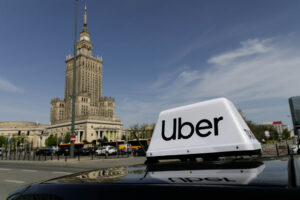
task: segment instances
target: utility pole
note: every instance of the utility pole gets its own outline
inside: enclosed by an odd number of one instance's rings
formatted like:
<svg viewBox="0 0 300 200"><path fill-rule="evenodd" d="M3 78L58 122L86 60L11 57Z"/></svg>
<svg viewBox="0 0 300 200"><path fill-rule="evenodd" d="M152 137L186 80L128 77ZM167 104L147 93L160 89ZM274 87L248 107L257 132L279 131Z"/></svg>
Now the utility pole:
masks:
<svg viewBox="0 0 300 200"><path fill-rule="evenodd" d="M75 136L75 110L76 92L76 67L77 41L77 16L78 4L78 0L75 0L75 25L74 42L74 46L73 69L73 81L72 104L72 111L71 128L71 137L74 136ZM74 142L70 141L70 155L73 159L74 155Z"/></svg>

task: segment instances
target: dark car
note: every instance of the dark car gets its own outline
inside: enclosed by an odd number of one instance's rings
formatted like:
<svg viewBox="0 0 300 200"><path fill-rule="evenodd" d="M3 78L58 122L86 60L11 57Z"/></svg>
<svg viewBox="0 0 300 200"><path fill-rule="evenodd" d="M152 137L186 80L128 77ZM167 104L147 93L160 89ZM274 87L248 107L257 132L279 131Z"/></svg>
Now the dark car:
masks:
<svg viewBox="0 0 300 200"><path fill-rule="evenodd" d="M175 199L197 198L212 199L217 197L239 199L263 197L268 199L275 198L280 198L299 197L300 193L300 156L291 156L289 157L278 157L238 159L227 159L216 161L201 161L191 162L165 161L155 164L139 165L128 167L122 167L102 169L78 173L27 186L16 190L9 195L8 200L25 199L50 199L54 200L63 199L99 199L100 196L103 199L119 199L122 197L129 197L133 195L136 198L156 199L165 198Z"/></svg>
<svg viewBox="0 0 300 200"><path fill-rule="evenodd" d="M67 155L69 155L69 149L65 148L61 148L55 152L55 155L61 156L62 154L62 156Z"/></svg>
<svg viewBox="0 0 300 200"><path fill-rule="evenodd" d="M134 152L133 150L133 155L136 156L146 156L145 150L141 148L136 149Z"/></svg>
<svg viewBox="0 0 300 200"><path fill-rule="evenodd" d="M90 155L95 152L95 149L92 147L86 147L88 148L84 148L80 151L81 155Z"/></svg>
<svg viewBox="0 0 300 200"><path fill-rule="evenodd" d="M40 155L45 156L53 155L53 151L48 149L37 149L35 153L36 155Z"/></svg>

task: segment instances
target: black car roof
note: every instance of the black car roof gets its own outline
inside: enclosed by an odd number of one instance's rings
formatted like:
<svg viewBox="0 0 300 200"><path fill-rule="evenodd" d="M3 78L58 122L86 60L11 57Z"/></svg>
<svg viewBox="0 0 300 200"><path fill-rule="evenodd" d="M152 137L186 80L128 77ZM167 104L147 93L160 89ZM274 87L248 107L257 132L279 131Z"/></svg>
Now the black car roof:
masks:
<svg viewBox="0 0 300 200"><path fill-rule="evenodd" d="M208 162L179 162L171 161L148 165L140 165L125 167L99 169L91 171L79 173L48 181L45 183L60 184L65 184L112 183L159 184L182 184L205 185L234 185L261 186L290 187L292 183L290 175L291 173L291 168L290 164L291 160L289 157L277 157L279 158L242 159L238 159ZM295 157L294 159L296 163L300 163L299 157ZM300 169L296 172L299 177Z"/></svg>
<svg viewBox="0 0 300 200"><path fill-rule="evenodd" d="M289 157L279 157L240 159L228 159L220 161L200 162L180 162L166 161L156 164L140 165L101 169L78 173L27 186L15 191L10 194L9 200L17 196L23 199L35 199L35 198L56 200L65 199L100 199L98 198L118 199L125 197L153 199L158 199L167 195L173 199L183 199L189 196L193 197L199 195L212 198L223 197L231 197L231 199L251 198L252 199L259 197L278 198L299 197L300 193L300 156L291 156Z"/></svg>

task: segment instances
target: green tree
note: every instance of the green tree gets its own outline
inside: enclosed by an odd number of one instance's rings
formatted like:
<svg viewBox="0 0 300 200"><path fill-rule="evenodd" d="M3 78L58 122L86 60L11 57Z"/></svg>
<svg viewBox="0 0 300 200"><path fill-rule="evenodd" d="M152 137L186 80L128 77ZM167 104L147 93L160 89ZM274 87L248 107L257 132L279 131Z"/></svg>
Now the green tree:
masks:
<svg viewBox="0 0 300 200"><path fill-rule="evenodd" d="M105 136L104 135L102 142L103 143L108 142L108 138Z"/></svg>
<svg viewBox="0 0 300 200"><path fill-rule="evenodd" d="M57 136L51 135L46 139L45 143L47 147L48 146L56 146L57 144Z"/></svg>
<svg viewBox="0 0 300 200"><path fill-rule="evenodd" d="M125 140L124 141L126 140L126 136L124 135L122 135L121 140Z"/></svg>
<svg viewBox="0 0 300 200"><path fill-rule="evenodd" d="M147 131L147 138L151 139L152 136L155 128L155 123L153 123L148 126L149 127Z"/></svg>
<svg viewBox="0 0 300 200"><path fill-rule="evenodd" d="M147 124L143 124L140 126L139 135L138 137L141 139L146 139L147 134L147 130L148 126Z"/></svg>
<svg viewBox="0 0 300 200"><path fill-rule="evenodd" d="M68 131L64 137L64 143L69 143L70 141L71 136L69 132Z"/></svg>
<svg viewBox="0 0 300 200"><path fill-rule="evenodd" d="M100 146L103 146L103 143L108 142L108 140L106 136L102 136L104 137L101 139L96 140L99 142Z"/></svg>
<svg viewBox="0 0 300 200"><path fill-rule="evenodd" d="M128 136L128 140L137 139L134 136L134 132L138 138L141 139L150 139L152 136L155 126L154 122L153 124L141 124L143 125L136 124L132 126L128 129L128 131L130 135Z"/></svg>
<svg viewBox="0 0 300 200"><path fill-rule="evenodd" d="M0 147L2 147L6 146L7 142L7 141L6 137L2 136L0 136Z"/></svg>
<svg viewBox="0 0 300 200"><path fill-rule="evenodd" d="M264 139L267 141L268 139L271 140L277 140L279 139L279 135L277 131L269 126L262 125L258 125L251 121L247 120L246 121L246 122L248 126L255 136L259 141L263 141L261 140ZM270 138L267 138L265 135L265 131L269 131L270 135Z"/></svg>
<svg viewBox="0 0 300 200"><path fill-rule="evenodd" d="M287 139L286 140L290 138L290 131L286 129L284 129L282 133L282 134L283 139Z"/></svg>
<svg viewBox="0 0 300 200"><path fill-rule="evenodd" d="M132 126L129 128L130 135L129 136L129 140L135 139L134 134L134 132L137 136L138 137L140 136L138 135L140 131L140 127L139 124L136 124Z"/></svg>

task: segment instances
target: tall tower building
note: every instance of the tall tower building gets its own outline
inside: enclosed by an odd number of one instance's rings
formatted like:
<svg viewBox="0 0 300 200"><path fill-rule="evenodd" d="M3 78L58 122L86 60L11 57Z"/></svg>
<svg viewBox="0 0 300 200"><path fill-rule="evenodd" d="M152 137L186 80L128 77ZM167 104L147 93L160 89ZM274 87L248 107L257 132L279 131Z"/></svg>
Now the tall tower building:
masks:
<svg viewBox="0 0 300 200"><path fill-rule="evenodd" d="M121 134L122 124L119 118L115 116L114 108L115 102L113 98L109 97L102 97L102 71L103 61L101 57L93 57L93 47L87 25L87 9L85 5L84 14L84 19L83 28L80 34L80 38L77 42L76 73L76 86L75 121L75 130L78 123L84 124L92 121L97 123L91 126L98 138L106 136L108 140L112 140L116 139L118 134ZM65 61L66 65L65 78L65 90L64 99L54 98L51 102L50 120L51 124L49 130L55 130L54 127L62 127L67 128L71 122L73 83L73 67L74 57L70 56L67 56ZM94 132L90 130L81 128L78 135L80 141L84 140L88 141L88 132ZM60 132L63 134L69 129Z"/></svg>
<svg viewBox="0 0 300 200"><path fill-rule="evenodd" d="M300 96L289 97L289 103L291 114L294 130L294 134L299 136L300 138Z"/></svg>

